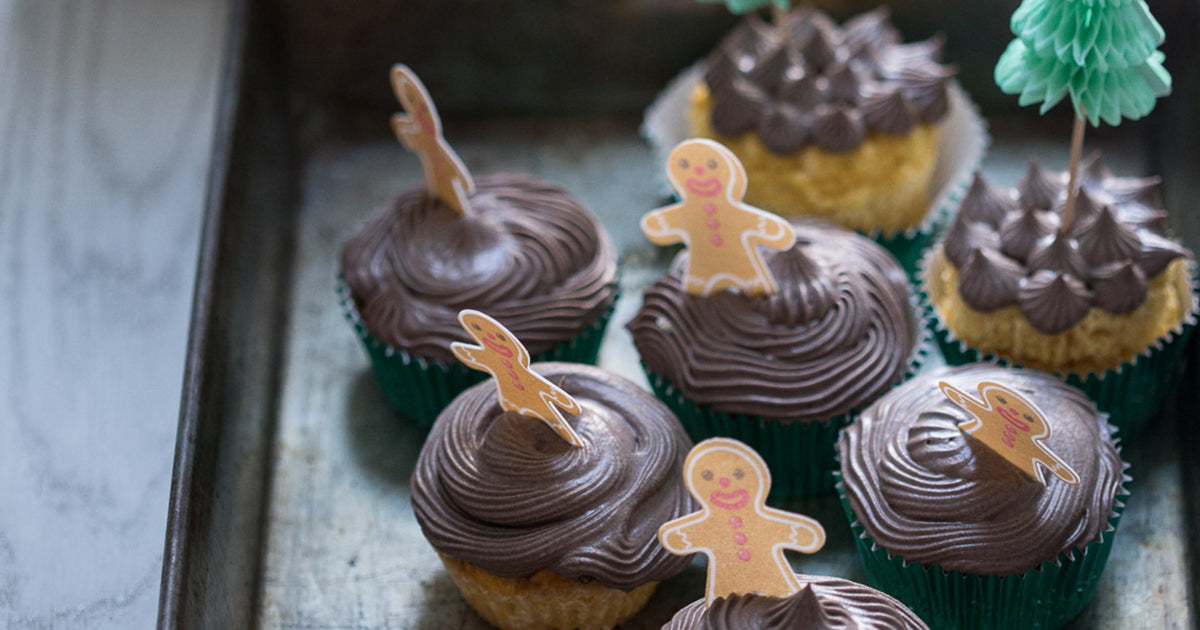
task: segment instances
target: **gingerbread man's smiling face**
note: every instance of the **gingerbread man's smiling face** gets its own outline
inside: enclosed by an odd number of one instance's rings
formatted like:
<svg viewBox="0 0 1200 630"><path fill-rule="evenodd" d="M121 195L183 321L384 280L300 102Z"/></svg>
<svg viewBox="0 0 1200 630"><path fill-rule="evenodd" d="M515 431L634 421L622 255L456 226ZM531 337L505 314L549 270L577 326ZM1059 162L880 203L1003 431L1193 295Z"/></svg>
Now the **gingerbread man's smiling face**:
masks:
<svg viewBox="0 0 1200 630"><path fill-rule="evenodd" d="M520 356L524 348L518 344L501 328L497 326L488 318L473 314L465 314L460 318L464 327L476 342L489 350L505 358L514 359Z"/></svg>
<svg viewBox="0 0 1200 630"><path fill-rule="evenodd" d="M701 140L693 140L682 143L673 150L669 158L668 173L676 189L684 196L695 196L705 198L721 196L729 189L734 170L728 157L713 143Z"/></svg>
<svg viewBox="0 0 1200 630"><path fill-rule="evenodd" d="M722 446L697 451L693 461L689 461L690 488L697 500L715 510L736 511L762 503L765 498L763 490L763 472L761 464L739 452L730 450Z"/></svg>
<svg viewBox="0 0 1200 630"><path fill-rule="evenodd" d="M983 393L986 400L999 416L1014 429L1036 435L1043 433L1044 421L1039 410L1032 407L1030 403L1017 396L999 391L995 389L986 389Z"/></svg>

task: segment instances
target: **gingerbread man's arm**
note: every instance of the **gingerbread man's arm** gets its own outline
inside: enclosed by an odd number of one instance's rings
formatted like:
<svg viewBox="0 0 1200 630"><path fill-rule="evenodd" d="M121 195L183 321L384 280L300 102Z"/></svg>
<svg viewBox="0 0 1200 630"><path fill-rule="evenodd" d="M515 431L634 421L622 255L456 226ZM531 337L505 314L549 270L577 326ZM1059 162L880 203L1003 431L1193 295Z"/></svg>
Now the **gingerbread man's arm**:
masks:
<svg viewBox="0 0 1200 630"><path fill-rule="evenodd" d="M451 347L452 353L463 363L475 369L487 371L494 374L492 367L483 361L475 355L475 351L484 350L484 348L479 347L460 342L452 342Z"/></svg>
<svg viewBox="0 0 1200 630"><path fill-rule="evenodd" d="M417 145L417 140L421 135L421 131L419 125L412 117L405 114L396 113L392 116L390 120L392 130L399 141L406 147L412 148Z"/></svg>
<svg viewBox="0 0 1200 630"><path fill-rule="evenodd" d="M939 386L944 395L954 403L968 411L971 415L970 419L959 425L959 430L970 433L982 426L982 417L992 412L992 408L979 401L962 391L944 382L940 382Z"/></svg>
<svg viewBox="0 0 1200 630"><path fill-rule="evenodd" d="M763 506L763 514L771 525L771 534L768 539L778 540L783 547L806 553L813 553L823 547L826 539L825 531L819 522L810 517Z"/></svg>
<svg viewBox="0 0 1200 630"><path fill-rule="evenodd" d="M548 383L548 388L540 394L544 401L548 404L556 405L563 410L574 415L582 413L582 408L576 400L559 387L552 383Z"/></svg>
<svg viewBox="0 0 1200 630"><path fill-rule="evenodd" d="M685 206L681 203L669 206L662 207L652 211L643 216L641 220L641 229L648 240L657 245L668 245L687 241L687 232L678 226L678 215Z"/></svg>
<svg viewBox="0 0 1200 630"><path fill-rule="evenodd" d="M754 235L754 242L764 245L777 250L784 250L792 246L795 241L795 234L788 222L770 213L760 212L754 209L759 218Z"/></svg>
<svg viewBox="0 0 1200 630"><path fill-rule="evenodd" d="M1041 456L1034 459L1035 464L1040 463L1045 469L1065 482L1072 485L1078 484L1080 480L1078 475L1069 465L1048 449L1045 446L1039 439L1036 444L1040 452ZM1041 481L1045 484L1044 474L1043 472Z"/></svg>
<svg viewBox="0 0 1200 630"><path fill-rule="evenodd" d="M689 536L689 530L692 530L709 519L710 515L707 510L702 510L665 523L659 528L658 537L663 547L673 554L681 555L706 551L705 547L697 546L694 542L702 540L704 536Z"/></svg>

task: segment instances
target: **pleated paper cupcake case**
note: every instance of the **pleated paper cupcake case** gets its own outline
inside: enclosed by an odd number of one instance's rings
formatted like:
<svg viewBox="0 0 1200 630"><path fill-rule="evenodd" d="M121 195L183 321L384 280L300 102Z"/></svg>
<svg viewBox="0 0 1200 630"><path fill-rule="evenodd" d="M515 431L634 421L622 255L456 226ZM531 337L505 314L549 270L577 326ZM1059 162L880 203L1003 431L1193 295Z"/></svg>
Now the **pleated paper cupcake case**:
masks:
<svg viewBox="0 0 1200 630"><path fill-rule="evenodd" d="M789 500L829 493L833 488L832 472L836 469L835 448L841 429L852 422L871 400L852 411L822 420L788 422L756 415L722 412L690 400L667 378L652 371L643 363L642 367L657 397L674 412L691 438L697 442L713 436L731 437L746 443L762 456L773 476L769 498L774 501ZM914 376L922 367L933 349L928 323L919 318L916 324L916 339L902 375L893 386ZM919 313L914 295L912 307L915 313Z"/></svg>
<svg viewBox="0 0 1200 630"><path fill-rule="evenodd" d="M411 354L403 349L394 348L379 341L370 334L356 308L348 286L339 275L337 290L344 315L351 324L369 356L372 371L390 406L398 412L410 418L421 428L430 428L442 410L463 390L488 378L486 373L469 368L459 363L452 364ZM531 357L531 362L558 361L595 365L607 324L615 309L616 297L606 310L577 336Z"/></svg>
<svg viewBox="0 0 1200 630"><path fill-rule="evenodd" d="M857 550L873 586L895 597L912 609L934 630L972 628L977 630L1052 629L1061 627L1082 612L1093 596L1109 555L1128 493L1123 490L1117 497L1107 530L1083 548L1060 553L1057 557L1021 574L1001 576L971 574L945 570L936 565L928 566L893 555L867 535L852 510L839 475L835 473L837 492L853 533Z"/></svg>

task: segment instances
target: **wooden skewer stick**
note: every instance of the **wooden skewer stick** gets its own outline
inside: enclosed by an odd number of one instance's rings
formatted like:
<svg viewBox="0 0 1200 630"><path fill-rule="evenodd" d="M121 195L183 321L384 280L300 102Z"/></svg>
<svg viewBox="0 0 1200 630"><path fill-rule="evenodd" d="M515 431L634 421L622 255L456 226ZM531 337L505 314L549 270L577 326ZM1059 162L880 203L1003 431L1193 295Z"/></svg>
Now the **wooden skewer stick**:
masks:
<svg viewBox="0 0 1200 630"><path fill-rule="evenodd" d="M788 35L787 30L788 10L772 2L771 7L774 25L782 41L786 41Z"/></svg>
<svg viewBox="0 0 1200 630"><path fill-rule="evenodd" d="M1059 235L1065 234L1070 227L1073 220L1074 209L1078 193L1078 173L1085 127L1085 113L1081 110L1075 120L1072 137L1069 160L1069 176L1067 197L1059 228Z"/></svg>

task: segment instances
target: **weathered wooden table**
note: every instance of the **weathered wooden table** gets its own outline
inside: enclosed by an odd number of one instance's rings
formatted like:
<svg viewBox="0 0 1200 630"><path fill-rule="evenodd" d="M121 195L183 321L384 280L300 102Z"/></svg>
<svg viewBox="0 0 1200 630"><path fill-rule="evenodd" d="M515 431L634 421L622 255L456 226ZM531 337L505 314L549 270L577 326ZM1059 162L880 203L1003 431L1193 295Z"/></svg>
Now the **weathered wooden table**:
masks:
<svg viewBox="0 0 1200 630"><path fill-rule="evenodd" d="M229 3L224 0L88 0L0 0L0 628L151 628L158 606L166 512L188 327Z"/></svg>

